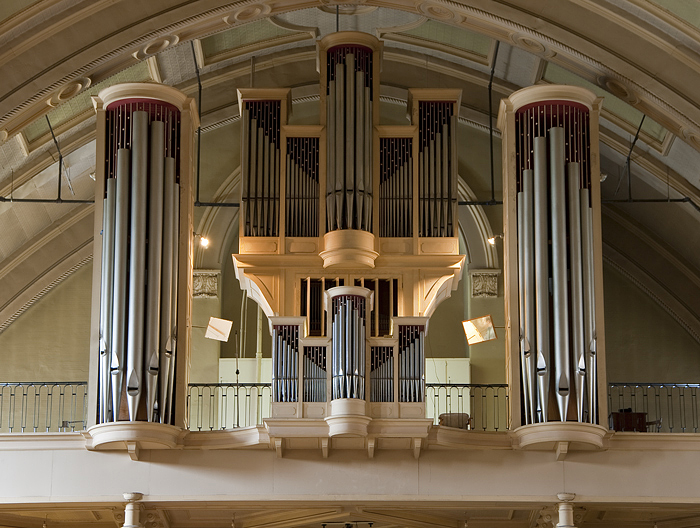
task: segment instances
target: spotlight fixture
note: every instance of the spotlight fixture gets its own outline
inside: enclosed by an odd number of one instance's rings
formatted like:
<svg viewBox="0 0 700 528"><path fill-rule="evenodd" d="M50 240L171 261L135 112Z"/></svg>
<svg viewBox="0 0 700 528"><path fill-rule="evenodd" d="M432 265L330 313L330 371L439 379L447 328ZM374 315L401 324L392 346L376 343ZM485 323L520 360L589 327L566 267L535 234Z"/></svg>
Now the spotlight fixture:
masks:
<svg viewBox="0 0 700 528"><path fill-rule="evenodd" d="M487 239L488 243L491 245L495 245L496 243L496 239L503 239L503 235L501 234L497 234L499 235L495 235Z"/></svg>
<svg viewBox="0 0 700 528"><path fill-rule="evenodd" d="M203 248L207 248L209 245L209 239L203 235L202 234L194 233L194 237L200 239L200 244Z"/></svg>
<svg viewBox="0 0 700 528"><path fill-rule="evenodd" d="M481 317L463 321L463 325L468 344L471 345L495 339L497 338L492 319L490 315L486 315Z"/></svg>

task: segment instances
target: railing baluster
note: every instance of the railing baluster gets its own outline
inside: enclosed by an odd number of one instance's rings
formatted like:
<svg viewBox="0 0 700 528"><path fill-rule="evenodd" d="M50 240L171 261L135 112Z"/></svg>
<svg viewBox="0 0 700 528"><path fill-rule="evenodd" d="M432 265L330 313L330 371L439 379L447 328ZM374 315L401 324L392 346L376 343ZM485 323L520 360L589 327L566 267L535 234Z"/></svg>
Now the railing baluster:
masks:
<svg viewBox="0 0 700 528"><path fill-rule="evenodd" d="M54 431L61 432L81 430L85 428L85 418L87 410L87 403L86 382L0 382L0 432L19 432L26 433ZM60 394L59 401L55 402L54 393L57 387ZM64 398L66 391L70 391L71 399ZM81 425L76 429L76 423Z"/></svg>
<svg viewBox="0 0 700 528"><path fill-rule="evenodd" d="M612 402L616 397L619 402L619 411L629 407L626 403L625 392L631 389L630 396L631 407L633 412L643 412L646 416L647 423L654 427L651 431L678 432L698 432L698 408L697 393L700 384L668 383L655 383L635 384L611 383L608 387L608 401ZM616 412L617 408L610 406L610 412Z"/></svg>

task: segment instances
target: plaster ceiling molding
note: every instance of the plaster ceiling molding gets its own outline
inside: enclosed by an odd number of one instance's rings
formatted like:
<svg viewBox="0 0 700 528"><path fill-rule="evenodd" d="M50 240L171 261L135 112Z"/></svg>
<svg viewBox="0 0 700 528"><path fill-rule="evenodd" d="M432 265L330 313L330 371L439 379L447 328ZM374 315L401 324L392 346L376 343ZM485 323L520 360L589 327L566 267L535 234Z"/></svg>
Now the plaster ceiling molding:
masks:
<svg viewBox="0 0 700 528"><path fill-rule="evenodd" d="M667 188L662 190L658 185L669 186L674 191L693 200L695 204L700 204L700 190L680 174L660 160L645 151L636 151L634 159L634 164L656 178L658 182L648 182L657 192L667 195ZM607 129L600 128L600 139L602 144L608 147L620 157L616 162L611 156L607 156L617 167L621 168L629 151L629 138L621 136ZM700 141L700 135L697 140Z"/></svg>
<svg viewBox="0 0 700 528"><path fill-rule="evenodd" d="M672 130L679 129L691 125L696 129L700 128L699 124L695 122L666 100L650 91L643 85L627 77L614 69L606 63L599 61L588 55L549 36L518 23L470 6L463 5L459 7L470 17L478 18L488 23L513 30L515 34L521 34L539 42L554 53L550 58L563 66L582 72L598 72L598 76L614 79L628 88L630 93L635 93L640 100L647 102L646 113ZM640 71L639 66L631 65L636 71Z"/></svg>
<svg viewBox="0 0 700 528"><path fill-rule="evenodd" d="M438 3L431 1L419 3L417 7L419 12L428 17L440 21L453 21L459 19L458 13L447 7L447 5L443 3Z"/></svg>
<svg viewBox="0 0 700 528"><path fill-rule="evenodd" d="M4 178L0 184L0 196L9 196L13 190L20 187L49 167L55 164L57 160L52 156L53 149L36 152L35 158L22 166L20 171L16 171L11 178ZM95 127L85 127L71 135L63 138L59 138L62 152L66 155L95 140L96 135L96 131ZM13 137L16 137L19 145L26 144L26 141L21 133Z"/></svg>
<svg viewBox="0 0 700 528"><path fill-rule="evenodd" d="M199 298L216 299L219 295L219 281L220 271L216 270L194 269L193 272L193 298Z"/></svg>
<svg viewBox="0 0 700 528"><path fill-rule="evenodd" d="M546 59L550 59L556 56L556 52L540 40L530 35L520 32L515 32L510 35L510 40L512 44L533 54Z"/></svg>
<svg viewBox="0 0 700 528"><path fill-rule="evenodd" d="M34 107L36 103L45 99L52 93L77 76L90 77L95 83L134 64L133 49L145 46L164 34L179 35L182 40L220 30L216 22L221 23L221 15L231 11L232 2L225 5L214 8L163 26L157 30L149 31L134 39L114 48L107 43L104 37L100 40L87 44L84 49L89 49L93 59L88 60L69 75L66 75L29 96L24 96L4 115L0 117L0 124L5 125L10 135L17 132L29 122L35 119L35 115L28 119L22 115ZM29 86L42 74L37 74L15 89L10 95L19 94L24 85ZM112 5L114 0L98 0L91 5L91 10L102 9L102 4ZM152 18L146 17L132 23L131 28L145 23L152 27ZM53 70L68 63L64 60L53 64ZM13 47L10 51L16 57L22 50ZM66 26L77 25L79 21L74 21Z"/></svg>
<svg viewBox="0 0 700 528"><path fill-rule="evenodd" d="M149 57L157 54L165 50L178 44L180 40L179 35L166 35L151 41L132 54L135 59L139 60L143 60Z"/></svg>
<svg viewBox="0 0 700 528"><path fill-rule="evenodd" d="M1 145L6 142L9 137L7 130L0 130L0 145Z"/></svg>
<svg viewBox="0 0 700 528"><path fill-rule="evenodd" d="M469 273L471 285L471 298L494 298L498 297L498 278L501 273L501 269L469 269Z"/></svg>
<svg viewBox="0 0 700 528"><path fill-rule="evenodd" d="M416 21L405 25L389 28L377 28L377 33L380 38L388 40L441 52L450 55L462 58L485 66L489 66L493 57L495 48L495 41L488 36L453 24L445 25L439 21L422 17Z"/></svg>
<svg viewBox="0 0 700 528"><path fill-rule="evenodd" d="M626 83L617 79L607 76L598 77L598 84L605 89L620 99L633 106L637 105L640 101L639 97L631 87Z"/></svg>
<svg viewBox="0 0 700 528"><path fill-rule="evenodd" d="M227 15L222 18L224 22L229 25L233 25L252 21L270 15L272 10L271 6L265 3L258 3L245 5L232 11Z"/></svg>
<svg viewBox="0 0 700 528"><path fill-rule="evenodd" d="M93 240L89 239L69 253L50 265L40 273L28 284L4 305L0 307L0 333L4 332L7 328L46 294L86 264L92 261L92 252Z"/></svg>
<svg viewBox="0 0 700 528"><path fill-rule="evenodd" d="M71 98L92 85L92 81L90 77L81 77L66 84L52 95L47 102L50 107L55 107Z"/></svg>
<svg viewBox="0 0 700 528"><path fill-rule="evenodd" d="M693 127L682 127L680 131L681 137L689 144L694 148L700 151L700 129Z"/></svg>
<svg viewBox="0 0 700 528"><path fill-rule="evenodd" d="M617 251L611 245L604 244L603 262L612 268L632 283L643 292L657 305L662 309L684 329L696 342L700 343L700 319L688 309L686 304L642 268L627 256Z"/></svg>
<svg viewBox="0 0 700 528"><path fill-rule="evenodd" d="M320 33L318 27L304 26L298 25L284 20L276 16L272 16L269 18L269 22L282 29L304 33L308 33L310 37L314 39L318 38Z"/></svg>
<svg viewBox="0 0 700 528"><path fill-rule="evenodd" d="M126 82L144 82L155 81L153 71L150 65L150 61L146 60L135 64L131 67L96 83L79 80L66 86L67 89L73 86L74 91L69 93L61 100L56 100L56 105L49 104L49 111L23 128L21 135L26 141L27 154L31 153L53 140L46 118L47 115L54 132L57 136L68 131L95 116L92 97L98 94L103 88ZM82 82L88 82L83 88L77 89ZM66 151L61 150L66 156Z"/></svg>
<svg viewBox="0 0 700 528"><path fill-rule="evenodd" d="M640 101L636 93L627 84L616 79L604 76L593 77L590 72L574 72L554 62L548 62L543 65L539 82L579 86L589 90L604 99L601 112L602 118L634 137L640 124L644 120L639 139L647 145L663 155L668 152L674 136L669 130L646 113L646 108L642 109L638 108ZM601 123L601 135L604 127Z"/></svg>
<svg viewBox="0 0 700 528"><path fill-rule="evenodd" d="M320 0L323 5L317 8L325 13L336 14L336 8L339 15L357 15L369 13L377 9L377 6L366 6L366 0L341 0L337 1L331 0Z"/></svg>
<svg viewBox="0 0 700 528"><path fill-rule="evenodd" d="M195 50L200 65L208 66L256 52L268 50L275 47L288 45L307 40L314 40L318 35L318 28L299 26L272 17L256 20L237 28L233 28L207 37L198 41Z"/></svg>

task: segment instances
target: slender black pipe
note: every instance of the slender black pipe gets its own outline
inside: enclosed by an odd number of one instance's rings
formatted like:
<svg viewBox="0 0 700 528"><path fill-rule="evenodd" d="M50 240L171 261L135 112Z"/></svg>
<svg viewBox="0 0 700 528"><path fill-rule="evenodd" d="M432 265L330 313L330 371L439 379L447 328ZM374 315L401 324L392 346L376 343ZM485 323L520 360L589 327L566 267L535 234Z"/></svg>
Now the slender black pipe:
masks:
<svg viewBox="0 0 700 528"><path fill-rule="evenodd" d="M646 116L644 113L639 125L634 138L632 142L626 159L626 163L628 179L628 199L632 200L631 170L631 157L632 153L637 141Z"/></svg>
<svg viewBox="0 0 700 528"><path fill-rule="evenodd" d="M45 116L53 141L59 155L59 167L58 178L57 201L59 203L61 203L61 191L62 175L63 157L58 143L51 124L48 115Z"/></svg>
<svg viewBox="0 0 700 528"><path fill-rule="evenodd" d="M61 198L62 169L63 165L63 157L57 140L48 116L46 115L46 120L55 146L59 155L59 161L58 159L59 169L58 176L57 195L57 199L32 199L28 198L22 199L14 199L13 194L13 180L12 183L11 194L9 199L0 195L0 202L19 203L62 203L73 204L94 203L94 200L81 200L71 199L65 200Z"/></svg>
<svg viewBox="0 0 700 528"><path fill-rule="evenodd" d="M492 100L492 88L500 41L496 40L492 65L488 87L488 95L489 127L490 143L489 141L490 153L491 193L491 202L495 203L495 192L494 169L494 158L493 135L493 123Z"/></svg>
<svg viewBox="0 0 700 528"><path fill-rule="evenodd" d="M458 204L460 206L481 206L502 205L503 201L489 200L487 201L459 201Z"/></svg>
<svg viewBox="0 0 700 528"><path fill-rule="evenodd" d="M202 105L202 89L200 73L194 46L194 39L191 42L191 47L197 81L198 87L198 111L199 125L197 129L197 149L196 172L196 193L195 206L200 206L200 167L201 145L201 127L202 111L201 113Z"/></svg>

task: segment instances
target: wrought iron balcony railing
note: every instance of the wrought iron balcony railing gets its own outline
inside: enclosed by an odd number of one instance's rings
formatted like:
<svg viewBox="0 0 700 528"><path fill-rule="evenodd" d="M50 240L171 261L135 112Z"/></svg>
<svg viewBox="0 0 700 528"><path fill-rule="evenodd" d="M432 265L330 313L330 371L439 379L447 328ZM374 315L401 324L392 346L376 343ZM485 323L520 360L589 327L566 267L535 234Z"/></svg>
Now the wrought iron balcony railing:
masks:
<svg viewBox="0 0 700 528"><path fill-rule="evenodd" d="M0 433L71 432L83 430L86 425L87 399L87 382L0 382ZM635 413L647 432L678 433L698 433L700 421L698 410L699 384L667 383L611 383L608 388L608 401L611 414ZM271 413L272 397L270 383L222 383L208 384L189 384L187 402L190 427L192 431L233 429L261 424ZM441 414L443 425L482 431L507 431L509 419L509 394L507 384L426 384L426 416L439 423Z"/></svg>
<svg viewBox="0 0 700 528"><path fill-rule="evenodd" d="M615 413L637 413L638 417L644 422L644 429L649 432L682 433L698 433L698 396L700 392L700 384L668 383L610 383L608 389L608 400L612 418Z"/></svg>
<svg viewBox="0 0 700 528"><path fill-rule="evenodd" d="M53 432L71 432L83 430L86 424L87 382L0 382L0 433Z"/></svg>

